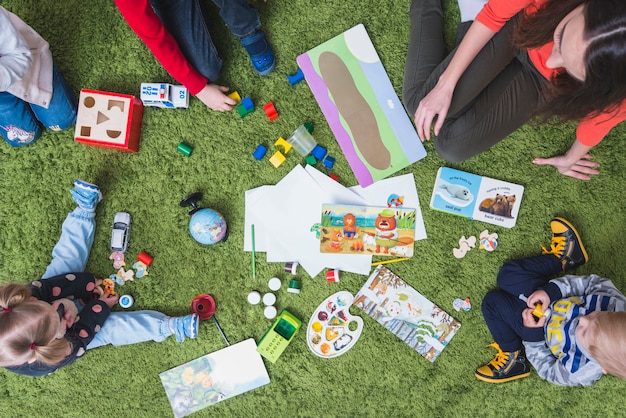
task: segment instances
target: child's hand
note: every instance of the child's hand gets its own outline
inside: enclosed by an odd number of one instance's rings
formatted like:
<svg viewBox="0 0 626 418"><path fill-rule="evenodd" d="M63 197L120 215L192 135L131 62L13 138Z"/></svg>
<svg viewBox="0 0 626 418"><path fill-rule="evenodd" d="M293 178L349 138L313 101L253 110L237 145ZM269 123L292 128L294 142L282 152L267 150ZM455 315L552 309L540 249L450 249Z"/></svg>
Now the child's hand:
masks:
<svg viewBox="0 0 626 418"><path fill-rule="evenodd" d="M531 294L528 298L527 302L527 306L533 310L537 304L541 304L544 309L543 310L547 309L550 305L550 299L547 293L543 290L537 290Z"/></svg>
<svg viewBox="0 0 626 418"><path fill-rule="evenodd" d="M215 85L216 84L208 84L195 96L199 99L207 106L213 110L224 112L232 110L237 102L225 94L229 89L228 87Z"/></svg>
<svg viewBox="0 0 626 418"><path fill-rule="evenodd" d="M109 308L113 308L118 302L119 298L119 294L115 293L116 294L110 294L106 292L103 292L98 299L106 303Z"/></svg>
<svg viewBox="0 0 626 418"><path fill-rule="evenodd" d="M526 308L522 313L523 323L524 327L533 328L540 328L544 326L547 319L544 315L538 319L532 314L534 308Z"/></svg>

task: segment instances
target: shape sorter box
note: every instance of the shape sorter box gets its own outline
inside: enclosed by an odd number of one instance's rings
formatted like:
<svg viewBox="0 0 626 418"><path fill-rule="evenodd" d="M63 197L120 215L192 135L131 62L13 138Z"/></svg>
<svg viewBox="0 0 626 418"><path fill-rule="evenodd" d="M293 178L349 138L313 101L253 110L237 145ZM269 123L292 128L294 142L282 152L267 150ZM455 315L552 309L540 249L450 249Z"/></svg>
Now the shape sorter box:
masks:
<svg viewBox="0 0 626 418"><path fill-rule="evenodd" d="M83 89L80 93L75 134L75 140L89 145L117 149L130 152L138 152L143 112L143 103L137 98L131 95Z"/></svg>

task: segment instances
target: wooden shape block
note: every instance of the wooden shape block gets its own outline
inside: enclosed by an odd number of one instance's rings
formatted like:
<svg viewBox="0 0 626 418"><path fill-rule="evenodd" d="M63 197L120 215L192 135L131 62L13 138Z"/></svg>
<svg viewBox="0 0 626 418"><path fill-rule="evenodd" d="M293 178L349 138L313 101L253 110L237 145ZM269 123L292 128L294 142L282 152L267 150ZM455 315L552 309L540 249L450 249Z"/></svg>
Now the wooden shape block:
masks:
<svg viewBox="0 0 626 418"><path fill-rule="evenodd" d="M130 95L92 90L82 89L80 93L75 133L75 140L89 145L117 149L129 152L138 152L143 112L143 103L134 96Z"/></svg>

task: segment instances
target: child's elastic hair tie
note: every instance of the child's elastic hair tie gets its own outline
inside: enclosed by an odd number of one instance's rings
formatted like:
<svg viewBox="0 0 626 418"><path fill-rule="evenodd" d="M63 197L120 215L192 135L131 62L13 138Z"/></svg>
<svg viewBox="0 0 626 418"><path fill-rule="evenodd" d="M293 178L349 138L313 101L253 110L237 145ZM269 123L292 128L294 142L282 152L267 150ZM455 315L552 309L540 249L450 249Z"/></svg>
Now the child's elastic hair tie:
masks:
<svg viewBox="0 0 626 418"><path fill-rule="evenodd" d="M34 350L36 346L37 345L33 342L34 343L31 343L29 347L31 349L29 350Z"/></svg>
<svg viewBox="0 0 626 418"><path fill-rule="evenodd" d="M12 311L11 307L3 307L2 309L3 313L8 313Z"/></svg>

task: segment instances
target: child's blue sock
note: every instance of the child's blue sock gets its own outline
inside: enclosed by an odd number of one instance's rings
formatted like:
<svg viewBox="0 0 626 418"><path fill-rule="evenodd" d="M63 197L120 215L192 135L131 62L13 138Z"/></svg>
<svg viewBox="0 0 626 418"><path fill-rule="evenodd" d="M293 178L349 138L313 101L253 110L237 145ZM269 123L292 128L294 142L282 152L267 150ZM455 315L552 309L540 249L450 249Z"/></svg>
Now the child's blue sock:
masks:
<svg viewBox="0 0 626 418"><path fill-rule="evenodd" d="M73 198L80 208L88 212L94 212L98 203L102 200L102 193L97 185L80 180L76 180L74 183L74 189L70 190Z"/></svg>
<svg viewBox="0 0 626 418"><path fill-rule="evenodd" d="M195 314L185 315L187 316L170 318L169 326L171 330L175 335L177 342L183 342L186 337L194 339L198 336L199 319L198 315L194 313Z"/></svg>

